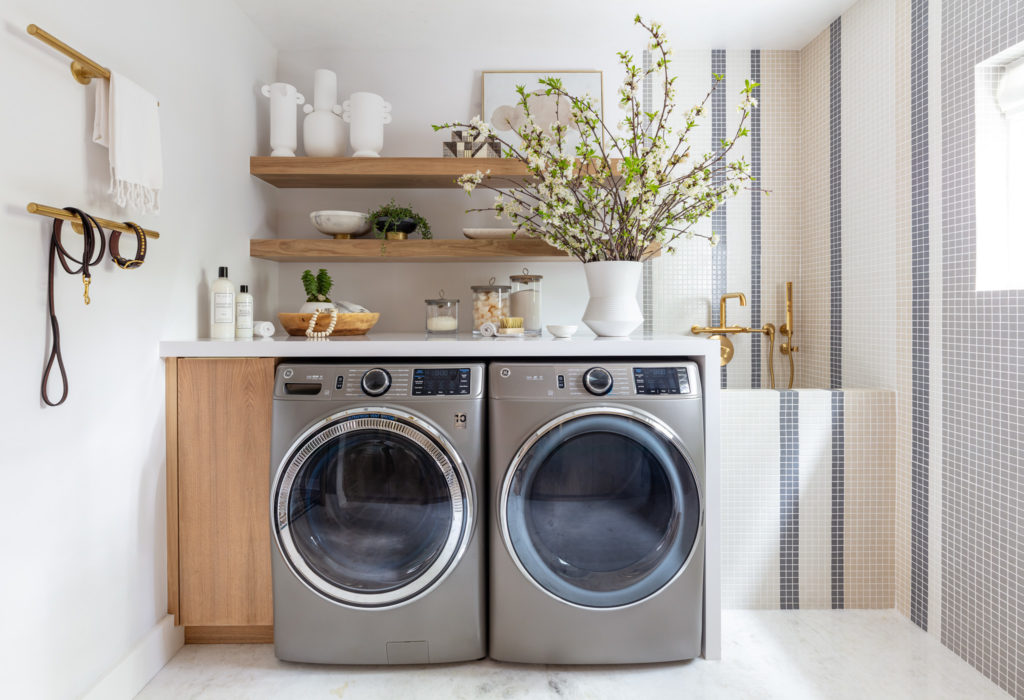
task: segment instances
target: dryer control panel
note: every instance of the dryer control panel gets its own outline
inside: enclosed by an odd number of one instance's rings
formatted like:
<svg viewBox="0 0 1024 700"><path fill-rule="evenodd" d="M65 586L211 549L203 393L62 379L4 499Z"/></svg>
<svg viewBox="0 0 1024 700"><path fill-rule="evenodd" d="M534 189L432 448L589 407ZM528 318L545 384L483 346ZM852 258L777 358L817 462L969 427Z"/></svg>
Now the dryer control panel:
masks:
<svg viewBox="0 0 1024 700"><path fill-rule="evenodd" d="M492 398L525 399L567 399L612 401L639 397L673 399L701 397L699 368L696 362L676 360L660 362L626 363L596 360L585 363L559 364L528 364L492 362L489 373L489 394Z"/></svg>

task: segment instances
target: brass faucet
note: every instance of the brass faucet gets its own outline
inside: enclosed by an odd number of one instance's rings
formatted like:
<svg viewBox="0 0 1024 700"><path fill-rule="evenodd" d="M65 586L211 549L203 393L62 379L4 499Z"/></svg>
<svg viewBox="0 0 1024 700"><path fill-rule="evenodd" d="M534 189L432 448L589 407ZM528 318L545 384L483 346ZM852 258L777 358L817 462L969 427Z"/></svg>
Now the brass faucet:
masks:
<svg viewBox="0 0 1024 700"><path fill-rule="evenodd" d="M735 350L734 346L728 335L736 333L762 333L768 336L770 343L768 355L768 365L771 388L775 388L774 369L773 364L774 342L776 329L773 324L767 323L760 329L738 326L728 326L726 319L726 301L731 298L738 298L741 306L746 306L746 296L740 292L723 294L720 300L720 325L716 327L703 327L695 325L691 327L691 333L696 334L709 334L709 339L718 340L721 346L721 365L726 366L734 356Z"/></svg>
<svg viewBox="0 0 1024 700"><path fill-rule="evenodd" d="M780 344L780 353L789 357L790 371L790 379L788 388L792 389L794 381L795 373L794 358L793 354L799 351L799 347L793 345L792 342L794 330L793 317L793 282L786 282L786 318L785 322L779 329L779 333L787 337L787 341Z"/></svg>

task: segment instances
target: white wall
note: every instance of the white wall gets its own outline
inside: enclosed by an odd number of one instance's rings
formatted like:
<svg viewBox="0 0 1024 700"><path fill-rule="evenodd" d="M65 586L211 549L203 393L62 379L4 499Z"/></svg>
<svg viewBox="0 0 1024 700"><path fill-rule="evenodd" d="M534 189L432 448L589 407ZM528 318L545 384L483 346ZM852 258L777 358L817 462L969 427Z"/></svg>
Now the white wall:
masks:
<svg viewBox="0 0 1024 700"><path fill-rule="evenodd" d="M6 504L0 511L0 543L4 574L0 579L0 677L8 697L72 697L87 691L166 614L163 365L157 354L160 339L196 336L207 326L205 290L218 265L229 265L234 282L251 284L259 317L273 309L277 289L273 264L248 259L246 239L267 235L271 222L267 191L247 174L247 157L255 151L266 107L256 88L274 76L276 52L229 0L153 3L107 0L101 5L71 1L5 0L0 7L0 64L6 68L6 91L0 107L0 133L6 134L0 169L0 228L4 233L4 268L0 283L5 312L2 350L4 383L0 405L0 463ZM105 261L94 274L91 307L82 305L82 280L60 272L54 287L71 395L61 408L43 407L38 393L48 336L45 292L49 221L24 212L29 200L55 206L76 205L98 216L124 220L105 195L108 179L107 151L90 143L92 91L72 80L66 59L24 32L31 21L153 92L159 98L166 182L160 215L138 217L141 224L160 231L141 270L125 272ZM72 251L81 249L76 236L64 234Z"/></svg>

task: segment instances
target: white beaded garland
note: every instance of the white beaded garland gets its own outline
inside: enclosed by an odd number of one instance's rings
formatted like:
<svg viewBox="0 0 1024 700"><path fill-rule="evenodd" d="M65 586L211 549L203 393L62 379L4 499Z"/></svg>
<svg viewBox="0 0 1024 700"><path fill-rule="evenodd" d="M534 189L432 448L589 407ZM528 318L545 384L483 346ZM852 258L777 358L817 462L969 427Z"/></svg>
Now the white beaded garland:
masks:
<svg viewBox="0 0 1024 700"><path fill-rule="evenodd" d="M320 339L329 337L333 332L336 325L338 313L336 307L330 310L331 316L331 320L326 330L322 331L314 331L321 310L317 310L312 313L305 335L309 338Z"/></svg>

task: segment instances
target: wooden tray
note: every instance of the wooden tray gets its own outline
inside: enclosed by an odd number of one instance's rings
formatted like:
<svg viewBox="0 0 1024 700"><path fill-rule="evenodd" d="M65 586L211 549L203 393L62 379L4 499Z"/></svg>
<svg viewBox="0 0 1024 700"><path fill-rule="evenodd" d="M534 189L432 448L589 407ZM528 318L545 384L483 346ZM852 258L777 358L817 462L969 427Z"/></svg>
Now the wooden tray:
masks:
<svg viewBox="0 0 1024 700"><path fill-rule="evenodd" d="M331 335L336 336L365 335L379 320L380 313L338 313L335 328ZM279 321L290 336L304 336L308 327L312 314L296 313L279 313ZM326 331L330 323L330 313L320 313L314 331Z"/></svg>

